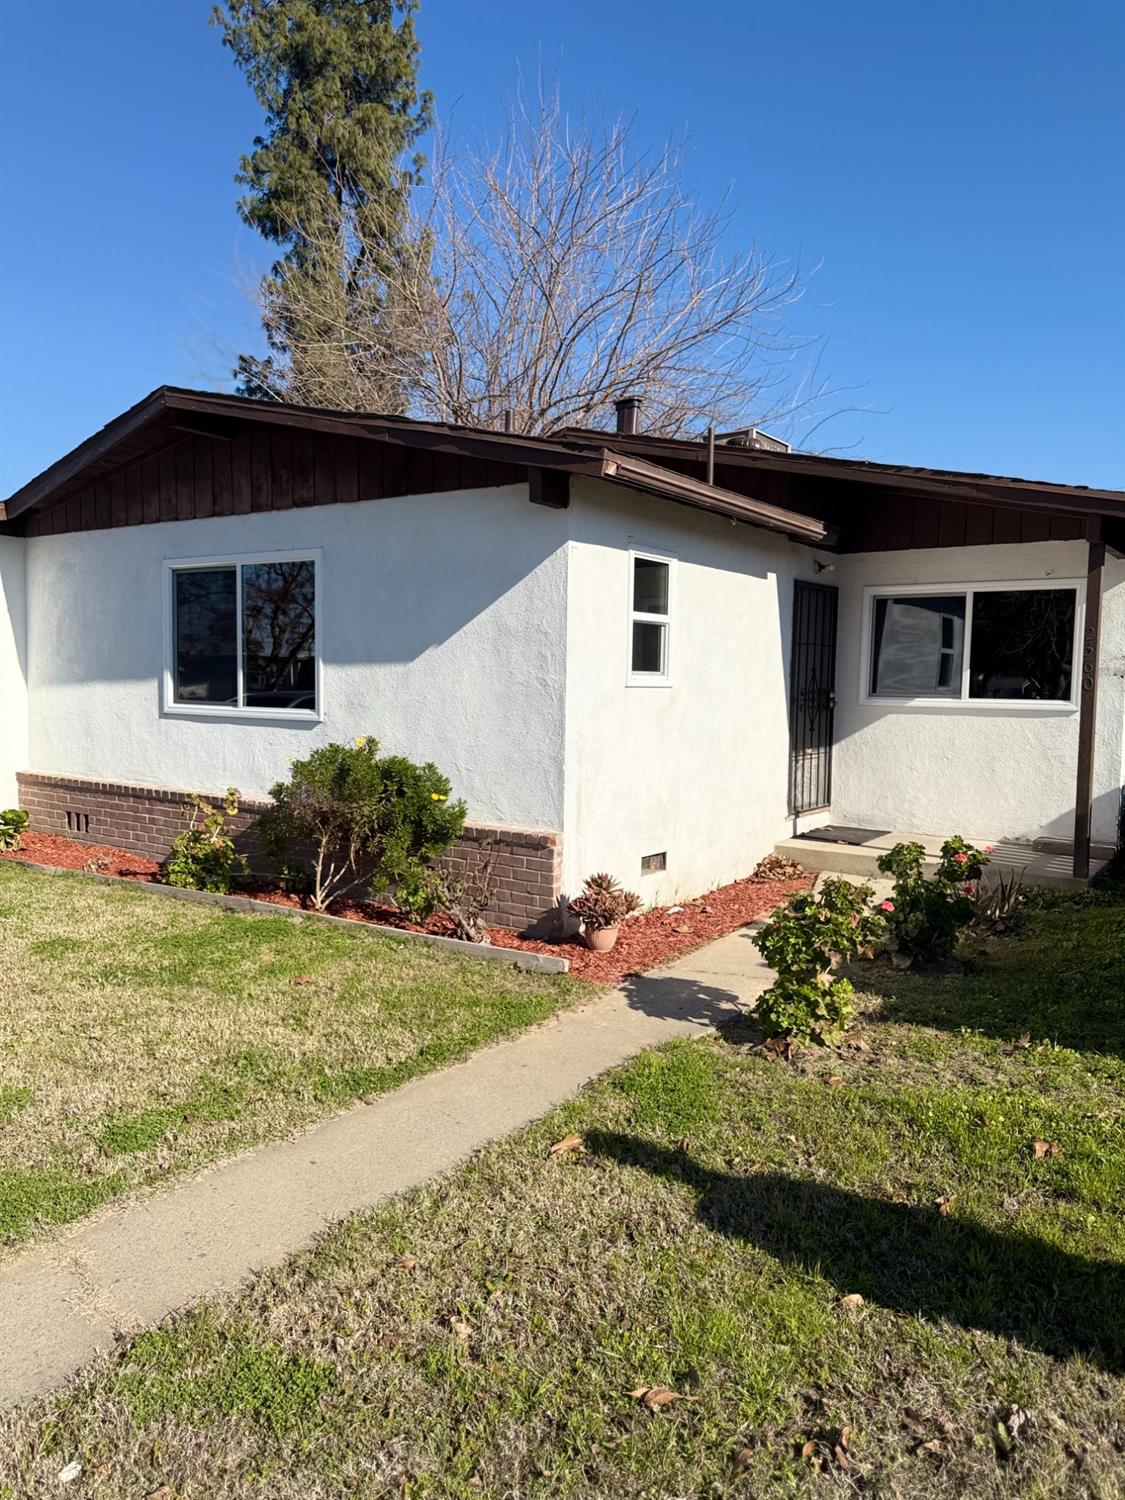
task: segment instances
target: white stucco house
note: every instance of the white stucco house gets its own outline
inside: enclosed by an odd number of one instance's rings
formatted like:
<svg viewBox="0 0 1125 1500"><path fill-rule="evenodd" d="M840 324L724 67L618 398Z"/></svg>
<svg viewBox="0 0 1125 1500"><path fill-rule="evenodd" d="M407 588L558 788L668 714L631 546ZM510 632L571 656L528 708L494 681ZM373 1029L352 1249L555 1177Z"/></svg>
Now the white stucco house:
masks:
<svg viewBox="0 0 1125 1500"><path fill-rule="evenodd" d="M312 745L374 733L388 748L438 763L470 806L469 844L488 836L501 855L498 916L521 925L594 870L607 868L651 902L687 897L748 873L766 851L812 829L867 844L892 831L964 835L1056 852L1082 877L1120 843L1125 753L1125 493L790 453L744 433L713 446L635 432L635 402L620 402L618 432L570 431L550 439L308 409L162 387L7 499L0 509L0 806L24 805L36 828L159 855L180 825L183 793L235 786L256 800Z"/></svg>

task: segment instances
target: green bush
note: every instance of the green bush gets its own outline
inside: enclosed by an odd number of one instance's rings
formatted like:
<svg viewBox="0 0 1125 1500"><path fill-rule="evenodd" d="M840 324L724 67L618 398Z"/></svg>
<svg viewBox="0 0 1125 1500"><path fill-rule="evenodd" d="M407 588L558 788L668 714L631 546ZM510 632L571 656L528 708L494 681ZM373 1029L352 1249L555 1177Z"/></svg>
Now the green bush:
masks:
<svg viewBox="0 0 1125 1500"><path fill-rule="evenodd" d="M819 894L802 893L792 898L785 908L773 916L753 938L767 963L778 973L774 984L757 1002L755 1014L769 1037L784 1037L800 1041L831 1041L844 1030L853 1012L851 983L833 974L838 965L864 951L870 951L886 929L883 915L870 909L872 887L854 885L844 879L826 879Z"/></svg>
<svg viewBox="0 0 1125 1500"><path fill-rule="evenodd" d="M190 810L189 827L174 840L162 868L163 878L167 884L183 888L224 893L230 892L236 872L243 873L247 867L245 857L236 851L228 825L239 811L237 788L228 788L221 808L217 808L201 796L193 795L184 806Z"/></svg>
<svg viewBox="0 0 1125 1500"><path fill-rule="evenodd" d="M375 895L393 891L405 908L420 914L432 897L425 866L460 836L466 811L462 801L450 801L450 783L432 764L418 765L401 756L379 756L379 741L362 735L352 745L330 744L293 763L289 779L271 787L272 806L259 822L270 852L291 870L303 861L311 863L310 901L317 910L367 884Z"/></svg>
<svg viewBox="0 0 1125 1500"><path fill-rule="evenodd" d="M17 850L21 847L22 835L27 831L29 824L29 815L20 809L8 809L0 812L0 850Z"/></svg>
<svg viewBox="0 0 1125 1500"><path fill-rule="evenodd" d="M900 843L878 859L879 870L895 878L894 890L887 907L892 947L909 961L921 964L947 963L953 956L961 929L975 917L975 884L988 862L987 852L978 850L958 835L942 844L938 867L928 879L923 865L925 851L921 843Z"/></svg>

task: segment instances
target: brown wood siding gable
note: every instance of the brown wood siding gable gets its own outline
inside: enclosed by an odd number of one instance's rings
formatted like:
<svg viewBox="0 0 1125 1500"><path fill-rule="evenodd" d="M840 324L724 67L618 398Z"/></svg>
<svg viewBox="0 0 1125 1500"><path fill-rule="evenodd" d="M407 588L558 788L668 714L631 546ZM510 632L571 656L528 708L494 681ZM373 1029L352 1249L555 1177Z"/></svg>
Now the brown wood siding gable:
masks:
<svg viewBox="0 0 1125 1500"><path fill-rule="evenodd" d="M507 462L406 448L401 446L305 430L260 425L240 431L230 440L185 434L153 457L134 461L45 512L28 515L23 533L32 537L166 521L180 521L356 501L510 485L526 480L526 470Z"/></svg>
<svg viewBox="0 0 1125 1500"><path fill-rule="evenodd" d="M1030 543L1049 540L1085 540L1088 522L1080 516L1050 514L1044 511L935 498L866 491L837 509L837 523L840 528L839 550L847 553Z"/></svg>

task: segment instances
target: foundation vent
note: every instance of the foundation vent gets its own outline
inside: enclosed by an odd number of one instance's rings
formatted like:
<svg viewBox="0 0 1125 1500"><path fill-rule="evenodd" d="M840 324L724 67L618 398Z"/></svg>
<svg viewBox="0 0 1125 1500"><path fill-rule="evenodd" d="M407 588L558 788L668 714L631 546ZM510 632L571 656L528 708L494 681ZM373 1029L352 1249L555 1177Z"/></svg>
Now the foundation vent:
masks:
<svg viewBox="0 0 1125 1500"><path fill-rule="evenodd" d="M667 871L667 851L662 851L643 856L641 860L641 874L645 875Z"/></svg>

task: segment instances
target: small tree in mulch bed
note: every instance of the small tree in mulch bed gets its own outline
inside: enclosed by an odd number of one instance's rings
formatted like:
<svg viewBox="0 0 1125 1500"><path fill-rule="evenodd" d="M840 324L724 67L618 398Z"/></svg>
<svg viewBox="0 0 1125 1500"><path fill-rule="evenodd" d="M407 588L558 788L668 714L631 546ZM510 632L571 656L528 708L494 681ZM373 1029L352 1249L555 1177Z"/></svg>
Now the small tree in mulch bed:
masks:
<svg viewBox="0 0 1125 1500"><path fill-rule="evenodd" d="M826 879L819 894L800 893L766 923L752 940L778 976L773 985L759 998L754 1014L769 1038L824 1042L835 1040L844 1030L853 1013L853 988L848 980L835 976L839 964L874 946L886 929L884 915L869 908L873 892L871 886L856 886L843 879Z"/></svg>
<svg viewBox="0 0 1125 1500"><path fill-rule="evenodd" d="M494 903L496 884L494 876L495 854L492 844L484 844L474 866L465 875L456 875L440 869L430 872L430 887L433 907L449 920L452 937L475 943L487 943L488 935L485 914Z"/></svg>
<svg viewBox="0 0 1125 1500"><path fill-rule="evenodd" d="M418 765L402 756L379 756L379 742L363 735L351 745L331 743L292 763L290 777L270 788L274 805L262 816L259 824L270 852L280 860L291 878L309 880L311 905L322 911L334 900L367 885L376 896L393 891L403 908L420 914L433 904L426 867L458 837L464 825L465 803L450 800L450 783L433 764ZM311 850L311 872L304 859Z"/></svg>

